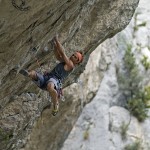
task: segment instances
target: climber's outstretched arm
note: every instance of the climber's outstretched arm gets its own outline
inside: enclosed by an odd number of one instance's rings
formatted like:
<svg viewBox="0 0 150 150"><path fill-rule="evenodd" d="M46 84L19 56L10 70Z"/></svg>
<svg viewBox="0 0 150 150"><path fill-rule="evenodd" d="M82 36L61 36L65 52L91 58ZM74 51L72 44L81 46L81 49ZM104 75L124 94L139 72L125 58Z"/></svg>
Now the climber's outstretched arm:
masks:
<svg viewBox="0 0 150 150"><path fill-rule="evenodd" d="M60 62L64 62L64 60L60 51L59 52L60 47L64 53L64 49L61 43L59 42L57 34L52 40L52 44L54 45L54 52L56 59L60 61Z"/></svg>
<svg viewBox="0 0 150 150"><path fill-rule="evenodd" d="M56 51L55 54L56 52L58 56L59 54L59 59L60 57L62 62L63 60L69 68L70 67L73 68L74 66L72 62L69 58L68 56L67 58L67 54L66 56L64 49L62 45L59 41L57 36L55 37L54 37L53 41L54 39L55 51Z"/></svg>

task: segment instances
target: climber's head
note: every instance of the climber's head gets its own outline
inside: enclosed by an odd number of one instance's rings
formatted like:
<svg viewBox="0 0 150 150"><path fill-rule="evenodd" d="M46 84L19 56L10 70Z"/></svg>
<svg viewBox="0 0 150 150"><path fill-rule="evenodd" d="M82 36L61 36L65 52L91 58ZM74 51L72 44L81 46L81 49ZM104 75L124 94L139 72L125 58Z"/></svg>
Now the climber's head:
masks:
<svg viewBox="0 0 150 150"><path fill-rule="evenodd" d="M74 64L78 64L82 62L83 60L83 56L82 52L76 51L70 58L70 59Z"/></svg>

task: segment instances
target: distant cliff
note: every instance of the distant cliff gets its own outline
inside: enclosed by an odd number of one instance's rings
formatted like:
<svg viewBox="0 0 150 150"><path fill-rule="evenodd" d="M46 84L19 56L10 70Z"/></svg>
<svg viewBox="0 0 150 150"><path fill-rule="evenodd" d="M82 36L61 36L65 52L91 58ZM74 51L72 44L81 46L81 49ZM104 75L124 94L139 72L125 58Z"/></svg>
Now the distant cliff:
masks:
<svg viewBox="0 0 150 150"><path fill-rule="evenodd" d="M61 109L59 114L56 118L52 117L50 109L46 108L49 104L47 93L40 90L27 79L14 72L14 68L18 67L18 72L21 68L32 69L39 69L37 62L37 58L43 70L51 69L56 65L56 61L54 57L52 49L48 43L57 32L60 36L61 42L65 48L68 56L69 56L76 50L80 50L84 52L84 62L78 66L65 82L64 86L67 86L77 81L78 77L84 70L91 52L95 50L97 46L107 39L124 29L129 23L138 4L138 0L117 0L113 1L107 0L63 0L61 1L57 0L53 1L45 0L44 1L38 0L34 1L24 0L12 0L8 1L2 0L0 2L0 84L0 149L33 149L40 150L59 149L68 135L73 125L81 112L81 108L93 98L98 88L99 83L104 73L99 72L98 82L92 82L88 76L84 77L84 85L80 81L80 87L85 89L81 92L78 86L70 85L72 86L66 88L66 101L61 104ZM104 63L103 70L104 72L107 68L107 60L105 63L105 56L99 58ZM80 96L83 92L85 93L87 94ZM92 71L93 79L95 79ZM91 85L91 83L96 85Z"/></svg>
<svg viewBox="0 0 150 150"><path fill-rule="evenodd" d="M150 109L146 109L144 101L146 96L150 94L150 91L147 90L144 97L140 98L140 91L147 87L149 90L150 86L150 44L149 40L150 26L150 22L149 18L150 12L149 10L150 6L149 0L141 0L132 20L127 28L112 38L107 40L98 47L103 51L107 50L113 52L110 54L111 62L108 68L104 75L104 77L101 82L100 87L95 97L91 103L87 104L64 144L62 150L75 150L79 149L86 150L150 150ZM132 71L128 72L128 74L125 65L128 62L129 67L133 67ZM127 102L131 102L131 106L129 110L129 106ZM132 53L125 53L131 49ZM148 104L149 106L150 99L148 96ZM149 115L146 118L145 114ZM126 63L125 60L128 60Z"/></svg>

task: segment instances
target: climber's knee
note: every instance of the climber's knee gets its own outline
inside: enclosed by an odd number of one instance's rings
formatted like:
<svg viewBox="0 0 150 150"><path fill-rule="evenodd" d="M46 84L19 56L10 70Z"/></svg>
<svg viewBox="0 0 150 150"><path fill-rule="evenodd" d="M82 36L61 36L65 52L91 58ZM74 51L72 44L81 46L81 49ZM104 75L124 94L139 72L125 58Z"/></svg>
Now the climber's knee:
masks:
<svg viewBox="0 0 150 150"><path fill-rule="evenodd" d="M32 70L30 71L29 72L29 77L33 79L33 80L37 80L37 75L36 71Z"/></svg>

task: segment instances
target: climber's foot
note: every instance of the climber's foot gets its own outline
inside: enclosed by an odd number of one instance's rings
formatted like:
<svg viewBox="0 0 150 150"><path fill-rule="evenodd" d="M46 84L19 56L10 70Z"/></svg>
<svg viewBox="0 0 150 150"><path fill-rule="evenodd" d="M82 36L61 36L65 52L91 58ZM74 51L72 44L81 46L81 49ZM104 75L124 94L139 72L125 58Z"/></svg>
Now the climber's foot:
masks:
<svg viewBox="0 0 150 150"><path fill-rule="evenodd" d="M21 74L27 77L29 76L29 74L27 70L23 69L22 69L18 72Z"/></svg>

